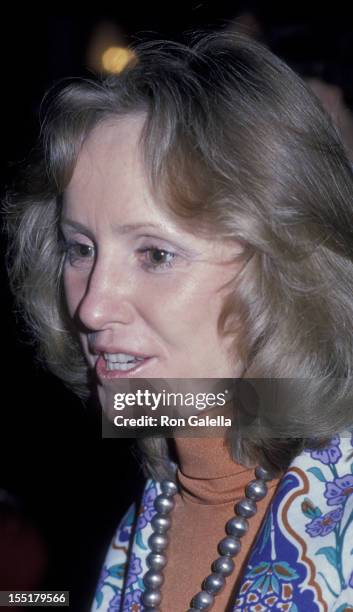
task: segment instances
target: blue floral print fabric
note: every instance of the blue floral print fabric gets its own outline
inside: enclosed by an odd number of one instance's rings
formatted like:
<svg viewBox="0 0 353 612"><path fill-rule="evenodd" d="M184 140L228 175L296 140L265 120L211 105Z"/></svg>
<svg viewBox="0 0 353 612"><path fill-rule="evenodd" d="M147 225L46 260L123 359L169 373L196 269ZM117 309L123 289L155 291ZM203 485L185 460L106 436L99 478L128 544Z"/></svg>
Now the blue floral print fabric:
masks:
<svg viewBox="0 0 353 612"><path fill-rule="evenodd" d="M319 450L306 450L295 458L282 479L249 555L233 605L232 612L264 612L270 610L294 612L347 612L353 609L353 437L351 433L335 435L326 447ZM137 510L134 504L123 518L110 547L101 574L91 612L143 612L144 608L141 598L144 587L142 578L147 569L146 562L148 551L147 541L152 531L151 520L155 512L153 505L154 499L160 492L159 482L149 479L146 484L141 505Z"/></svg>

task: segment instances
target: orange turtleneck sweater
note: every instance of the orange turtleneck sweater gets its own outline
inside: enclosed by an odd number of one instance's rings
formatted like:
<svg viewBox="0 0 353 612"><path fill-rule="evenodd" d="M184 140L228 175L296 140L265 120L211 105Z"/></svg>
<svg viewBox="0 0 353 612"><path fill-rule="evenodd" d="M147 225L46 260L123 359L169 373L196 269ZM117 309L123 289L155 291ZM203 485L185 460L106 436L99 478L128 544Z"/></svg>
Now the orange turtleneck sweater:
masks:
<svg viewBox="0 0 353 612"><path fill-rule="evenodd" d="M161 612L184 612L190 608L190 600L200 590L203 579L211 573L211 564L219 555L217 548L218 542L226 535L225 524L234 514L234 505L244 494L244 488L248 482L254 478L254 469L247 469L233 461L223 438L219 437L187 438L176 437L174 441L178 462L177 478L180 486L180 492L175 497L175 507L171 515L172 523L169 533L168 562L164 572L165 580L161 591L162 595ZM240 553L234 558L235 569L231 576L226 579L226 587L216 596L212 612L227 612L227 606L249 552L278 483L278 478L269 483L269 491L266 497L258 503L258 513L249 520L249 532L241 539L242 545Z"/></svg>

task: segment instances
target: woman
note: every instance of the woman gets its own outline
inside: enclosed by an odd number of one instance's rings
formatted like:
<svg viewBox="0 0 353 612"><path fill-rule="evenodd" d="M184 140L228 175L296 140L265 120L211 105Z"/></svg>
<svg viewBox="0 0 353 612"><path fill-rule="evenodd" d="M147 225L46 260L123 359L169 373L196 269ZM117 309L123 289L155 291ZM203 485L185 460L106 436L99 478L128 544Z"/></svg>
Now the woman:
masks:
<svg viewBox="0 0 353 612"><path fill-rule="evenodd" d="M294 73L266 49L242 36L216 33L197 37L189 46L163 41L139 45L135 61L120 75L100 81L75 80L53 96L42 125L40 158L29 165L21 188L8 195L9 267L13 288L48 366L82 397L96 389L102 407L109 413L112 395L123 379L310 379L310 402L301 395L284 422L254 438L241 428L226 437L143 437L139 443L148 480L138 514L132 507L122 521L104 565L92 610L266 610L345 610L353 600L353 565L349 542L353 529L353 478L350 467L351 385L353 366L353 247L352 172L337 133L316 99Z"/></svg>

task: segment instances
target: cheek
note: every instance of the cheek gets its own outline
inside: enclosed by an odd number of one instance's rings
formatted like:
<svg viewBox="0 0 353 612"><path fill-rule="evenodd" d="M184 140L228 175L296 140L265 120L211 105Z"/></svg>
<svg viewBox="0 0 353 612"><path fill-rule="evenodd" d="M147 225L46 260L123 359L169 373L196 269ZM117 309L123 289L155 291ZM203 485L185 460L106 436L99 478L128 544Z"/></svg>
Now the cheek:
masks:
<svg viewBox="0 0 353 612"><path fill-rule="evenodd" d="M193 291L178 295L174 305L168 305L169 321L173 321L173 329L174 337L177 343L186 344L189 348L197 351L201 350L201 354L220 354L227 349L227 342L224 338L222 333L220 333L218 324L228 291L224 291L220 290L220 284L214 278L204 278L202 283L195 286Z"/></svg>
<svg viewBox="0 0 353 612"><path fill-rule="evenodd" d="M172 335L175 341L181 340L185 341L185 336L191 341L197 335L206 334L210 337L216 337L218 320L223 304L223 297L217 290L219 285L200 275L197 279L190 279L186 284L183 278L178 283L175 279L168 287L164 286L162 291L144 292L145 299L143 305L145 316L148 310L149 315L159 327L164 325L167 335ZM148 293L154 297L146 300Z"/></svg>
<svg viewBox="0 0 353 612"><path fill-rule="evenodd" d="M63 281L64 293L66 302L70 316L73 317L77 310L78 306L84 295L85 291L85 284L82 279L69 270L64 270L63 275Z"/></svg>

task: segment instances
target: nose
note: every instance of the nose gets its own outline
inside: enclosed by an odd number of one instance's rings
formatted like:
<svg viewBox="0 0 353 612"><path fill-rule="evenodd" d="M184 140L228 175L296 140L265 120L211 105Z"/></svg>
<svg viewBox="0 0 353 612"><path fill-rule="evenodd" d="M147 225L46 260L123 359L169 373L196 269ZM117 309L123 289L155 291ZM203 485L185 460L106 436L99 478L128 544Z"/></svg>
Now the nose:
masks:
<svg viewBox="0 0 353 612"><path fill-rule="evenodd" d="M133 322L134 318L134 310L131 280L126 272L121 271L115 261L110 265L106 262L97 262L86 281L83 293L83 296L79 303L76 314L82 324L90 330L97 331L110 328L118 324L129 324Z"/></svg>

